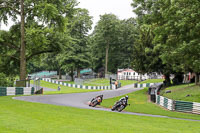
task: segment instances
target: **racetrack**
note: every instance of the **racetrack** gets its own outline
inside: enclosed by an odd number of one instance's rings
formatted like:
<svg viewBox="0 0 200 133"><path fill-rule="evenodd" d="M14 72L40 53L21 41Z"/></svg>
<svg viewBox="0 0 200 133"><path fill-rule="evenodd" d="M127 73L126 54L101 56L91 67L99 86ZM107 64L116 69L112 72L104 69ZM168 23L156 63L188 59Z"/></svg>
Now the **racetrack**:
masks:
<svg viewBox="0 0 200 133"><path fill-rule="evenodd" d="M119 96L133 92L142 89L140 88L133 88L133 85L128 85L128 86L120 88L121 89L113 90L107 90L94 92L80 93L61 94L53 95L46 95L30 96L26 96L14 97L14 99L27 101L32 102L44 103L49 104L59 105L76 107L80 108L95 109L102 110L106 110L108 109L98 108L89 107L87 103L93 98L99 95L103 94L103 99L106 99Z"/></svg>
<svg viewBox="0 0 200 133"><path fill-rule="evenodd" d="M13 99L26 101L33 102L49 104L65 106L77 107L78 108L91 109L107 111L111 111L110 109L98 107L92 107L88 106L88 102L93 98L99 95L103 94L103 99L106 99L123 95L139 90L143 89L141 88L134 88L133 85L128 85L116 90L107 90L94 92L80 93L63 94L53 95L43 95L31 96L27 96L13 97ZM194 120L178 118L174 118L166 116L155 115L147 114L143 114L123 111L119 113L122 113L134 115L147 116L155 117L168 118L185 120L196 121L200 121L200 120ZM111 106L113 106L112 104Z"/></svg>

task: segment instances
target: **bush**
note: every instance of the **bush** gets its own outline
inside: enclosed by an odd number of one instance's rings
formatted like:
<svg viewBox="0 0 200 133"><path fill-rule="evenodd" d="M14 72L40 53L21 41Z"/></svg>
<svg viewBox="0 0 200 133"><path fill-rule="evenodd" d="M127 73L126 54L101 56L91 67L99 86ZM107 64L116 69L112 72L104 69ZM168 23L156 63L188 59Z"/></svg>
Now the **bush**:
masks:
<svg viewBox="0 0 200 133"><path fill-rule="evenodd" d="M7 77L5 74L1 73L0 74L0 86L3 87L12 87L13 85L13 80L10 79L12 78Z"/></svg>

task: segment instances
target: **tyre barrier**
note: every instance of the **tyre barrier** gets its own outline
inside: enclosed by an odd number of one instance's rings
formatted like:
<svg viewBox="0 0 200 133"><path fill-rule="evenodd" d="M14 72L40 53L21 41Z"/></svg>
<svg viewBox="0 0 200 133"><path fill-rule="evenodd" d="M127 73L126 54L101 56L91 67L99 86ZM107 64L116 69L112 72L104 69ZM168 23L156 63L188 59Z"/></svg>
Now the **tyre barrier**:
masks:
<svg viewBox="0 0 200 133"><path fill-rule="evenodd" d="M110 90L115 89L115 87L109 86L91 86L79 85L75 84L65 83L61 81L51 80L53 79L47 78L42 78L42 80L47 82L54 83L56 84L65 86L75 88L87 89L102 90ZM141 84L135 83L134 86L134 88L142 88L149 87L155 84L156 83L147 83Z"/></svg>
<svg viewBox="0 0 200 133"><path fill-rule="evenodd" d="M156 103L161 106L169 110L174 110L173 105L173 100L167 98L159 95L156 95Z"/></svg>
<svg viewBox="0 0 200 133"><path fill-rule="evenodd" d="M34 87L0 87L0 96L4 96L15 95L32 95L36 92L35 91Z"/></svg>
<svg viewBox="0 0 200 133"><path fill-rule="evenodd" d="M169 110L180 112L189 113L196 114L200 114L200 103L194 102L181 101L177 100L172 100L162 96L158 95L156 95L156 103L161 106Z"/></svg>
<svg viewBox="0 0 200 133"><path fill-rule="evenodd" d="M109 86L90 86L80 85L74 84L66 83L59 81L54 80L47 78L42 78L42 80L48 82L56 84L65 86L75 88L87 89L102 90L109 90L113 88Z"/></svg>

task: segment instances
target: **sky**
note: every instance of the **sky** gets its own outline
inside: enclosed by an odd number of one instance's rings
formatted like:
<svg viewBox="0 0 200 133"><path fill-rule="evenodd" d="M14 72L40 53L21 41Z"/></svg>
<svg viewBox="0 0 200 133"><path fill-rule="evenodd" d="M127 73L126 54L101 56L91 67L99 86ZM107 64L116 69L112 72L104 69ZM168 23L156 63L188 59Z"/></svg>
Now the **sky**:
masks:
<svg viewBox="0 0 200 133"><path fill-rule="evenodd" d="M106 13L112 13L116 15L120 19L127 19L132 17L136 17L132 10L133 10L131 6L132 0L78 0L79 3L80 1L79 7L81 8L85 8L89 10L90 16L93 16L93 29L95 25L99 20L101 18L98 16L103 15Z"/></svg>
<svg viewBox="0 0 200 133"><path fill-rule="evenodd" d="M93 18L93 29L95 25L99 20L101 18L98 16L103 15L106 13L112 13L116 15L120 19L127 19L131 17L135 17L136 15L132 12L132 8L131 6L132 0L76 0L80 3L78 7L83 8L85 8L89 10L90 16L94 17ZM1 22L0 29L6 30L10 29L8 28L14 23L11 21L10 20L8 26L3 25ZM91 29L90 33L92 31Z"/></svg>

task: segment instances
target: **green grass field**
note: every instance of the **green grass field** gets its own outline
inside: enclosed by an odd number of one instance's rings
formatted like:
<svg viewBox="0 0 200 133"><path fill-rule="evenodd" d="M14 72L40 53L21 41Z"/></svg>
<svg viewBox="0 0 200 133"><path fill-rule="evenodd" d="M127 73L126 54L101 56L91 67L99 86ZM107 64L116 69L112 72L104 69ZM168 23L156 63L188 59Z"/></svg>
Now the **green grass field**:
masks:
<svg viewBox="0 0 200 133"><path fill-rule="evenodd" d="M131 80L120 80L121 84L121 86L125 86L131 84L137 83L139 81Z"/></svg>
<svg viewBox="0 0 200 133"><path fill-rule="evenodd" d="M109 86L110 84L110 80L108 79L94 79L87 81L82 85L89 86Z"/></svg>
<svg viewBox="0 0 200 133"><path fill-rule="evenodd" d="M131 112L142 113L148 114L161 115L165 116L181 118L192 119L196 119L200 120L200 115L197 115L184 113L169 111L165 109L164 109L156 104L153 103L148 101L147 88L145 88L145 89L128 94L129 98L129 100L128 100L131 105L132 106L126 106L128 107L124 110ZM105 99L101 105L108 108L111 108L115 102L121 98L123 96L109 99Z"/></svg>
<svg viewBox="0 0 200 133"><path fill-rule="evenodd" d="M61 91L44 91L44 94L57 94L72 93L78 93L85 92L100 91L98 90L94 90L82 89L69 87L61 85L59 85L61 89ZM53 89L57 90L58 86L57 84L44 81L41 80L40 82L40 86ZM33 81L30 82L33 83Z"/></svg>
<svg viewBox="0 0 200 133"><path fill-rule="evenodd" d="M156 83L163 82L165 80L163 79L147 79L147 80L140 82L140 84L145 83Z"/></svg>
<svg viewBox="0 0 200 133"><path fill-rule="evenodd" d="M161 91L161 94L163 94L163 96L167 97L174 100L189 101L196 102L200 102L200 86L193 84L187 84L183 85L179 85L171 87L166 88L165 90ZM171 93L163 93L167 90L171 90ZM187 95L191 95L187 97L186 97Z"/></svg>
<svg viewBox="0 0 200 133"><path fill-rule="evenodd" d="M89 86L109 86L110 84L110 80L108 79L92 79L87 81L82 85ZM129 85L130 84L137 83L137 81L133 80L120 80L122 86ZM65 83L75 84L75 82L71 81L65 81Z"/></svg>
<svg viewBox="0 0 200 133"><path fill-rule="evenodd" d="M138 116L102 111L83 109L61 106L51 105L45 104L35 103L13 100L11 96L4 97L0 97L0 132L3 133L159 133L200 133L200 122L187 121L183 120L178 120L166 118L156 118L144 116Z"/></svg>
<svg viewBox="0 0 200 133"><path fill-rule="evenodd" d="M83 85L88 86L109 86L110 85L110 81L107 79L90 79L92 80L85 81ZM73 81L65 81L65 83L74 84L76 83Z"/></svg>

